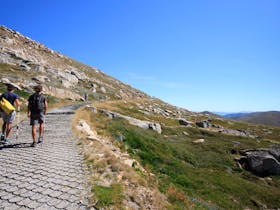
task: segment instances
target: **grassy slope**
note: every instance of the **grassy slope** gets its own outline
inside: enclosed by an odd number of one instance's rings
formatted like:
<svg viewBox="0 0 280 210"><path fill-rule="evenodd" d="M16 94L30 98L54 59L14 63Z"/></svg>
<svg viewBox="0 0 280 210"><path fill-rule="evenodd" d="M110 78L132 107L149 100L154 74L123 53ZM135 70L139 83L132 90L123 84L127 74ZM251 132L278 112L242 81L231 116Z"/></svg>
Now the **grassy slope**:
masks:
<svg viewBox="0 0 280 210"><path fill-rule="evenodd" d="M233 148L237 150L267 147L272 144L264 135L259 142L250 138L232 136L200 130L196 128L189 128L177 126L169 127L163 127L163 133L160 135L152 131L140 129L130 125L125 121L117 119L109 121L100 115L94 120L99 121L99 133L108 134L117 139L119 135L125 136L125 141L122 143L124 148L128 148L129 153L140 161L144 166L152 171L158 178L161 191L169 196L169 201L172 202L174 208L185 209L184 199L191 198L197 208L203 208L207 209L216 207L224 209L241 209L247 207L254 209L264 208L266 206L269 208L276 208L280 206L280 178L276 176L271 179L261 179L245 171L239 169L234 161L235 156L230 153ZM128 114L137 115L136 108L124 108L128 105L119 105L114 107L120 112ZM273 128L273 135L270 133L270 140L277 141L277 135L279 139L279 129ZM204 144L193 144L192 140L203 138L207 140ZM246 124L238 123L230 123L231 127L246 128ZM261 133L261 129L265 127L252 126L248 128L252 131ZM165 124L170 123L174 125L174 121L167 118ZM189 132L189 136L182 135L183 131ZM169 193L173 188L177 193ZM236 148L235 147L236 142L240 143ZM228 121L222 121L226 124Z"/></svg>

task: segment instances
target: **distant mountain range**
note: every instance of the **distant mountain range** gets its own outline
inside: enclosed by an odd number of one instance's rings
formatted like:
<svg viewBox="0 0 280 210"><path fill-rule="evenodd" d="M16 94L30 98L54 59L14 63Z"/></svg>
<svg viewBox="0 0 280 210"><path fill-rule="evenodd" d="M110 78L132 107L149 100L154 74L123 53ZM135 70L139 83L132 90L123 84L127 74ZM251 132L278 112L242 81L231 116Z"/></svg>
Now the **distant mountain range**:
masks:
<svg viewBox="0 0 280 210"><path fill-rule="evenodd" d="M250 112L244 113L246 112L237 113L219 114L221 116L225 118L241 121L252 123L262 124L267 125L276 126L280 127L280 111L268 111L266 112L254 112L248 113ZM218 114L217 112L216 114Z"/></svg>

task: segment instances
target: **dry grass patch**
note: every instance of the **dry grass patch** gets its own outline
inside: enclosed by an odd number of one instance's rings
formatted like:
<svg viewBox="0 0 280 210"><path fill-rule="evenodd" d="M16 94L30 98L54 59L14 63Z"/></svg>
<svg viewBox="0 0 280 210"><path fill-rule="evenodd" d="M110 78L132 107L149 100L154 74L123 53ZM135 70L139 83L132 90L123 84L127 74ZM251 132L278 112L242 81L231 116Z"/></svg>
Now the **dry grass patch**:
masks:
<svg viewBox="0 0 280 210"><path fill-rule="evenodd" d="M84 108L77 109L77 111L73 119L73 126L75 134L79 137L79 141L84 150L86 161L90 171L90 176L89 181L93 187L97 185L100 187L93 188L91 202L98 205L98 207L105 209L122 209L131 207L132 203L134 207L136 206L140 209L147 209L151 206L155 209L166 209L167 203L165 197L159 193L156 186L151 178L149 173L145 172L133 167L126 165L123 161L130 156L118 147L119 143L111 138L105 136L101 136L100 133L107 134L101 130L106 126L107 119L103 116L102 120L99 115L92 112ZM100 140L94 141L87 140L85 134L81 134L75 127L81 119L85 120L92 129L98 132ZM115 201L116 195L112 196L112 191L119 193ZM117 189L113 186L119 186L117 191L113 191ZM107 199L104 198L108 196L111 197Z"/></svg>

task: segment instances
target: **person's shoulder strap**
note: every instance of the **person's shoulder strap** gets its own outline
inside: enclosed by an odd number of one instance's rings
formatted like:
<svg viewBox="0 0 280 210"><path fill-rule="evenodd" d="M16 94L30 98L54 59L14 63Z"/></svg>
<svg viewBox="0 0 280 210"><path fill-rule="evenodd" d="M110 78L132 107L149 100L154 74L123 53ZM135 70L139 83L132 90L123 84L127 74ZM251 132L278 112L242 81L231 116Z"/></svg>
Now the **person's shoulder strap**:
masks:
<svg viewBox="0 0 280 210"><path fill-rule="evenodd" d="M0 96L3 97L5 97L3 98L7 97L7 92L4 93Z"/></svg>
<svg viewBox="0 0 280 210"><path fill-rule="evenodd" d="M28 101L34 100L35 93L34 95L34 93L29 97Z"/></svg>
<svg viewBox="0 0 280 210"><path fill-rule="evenodd" d="M46 98L42 93L41 96L41 103L45 104L44 105L45 107Z"/></svg>

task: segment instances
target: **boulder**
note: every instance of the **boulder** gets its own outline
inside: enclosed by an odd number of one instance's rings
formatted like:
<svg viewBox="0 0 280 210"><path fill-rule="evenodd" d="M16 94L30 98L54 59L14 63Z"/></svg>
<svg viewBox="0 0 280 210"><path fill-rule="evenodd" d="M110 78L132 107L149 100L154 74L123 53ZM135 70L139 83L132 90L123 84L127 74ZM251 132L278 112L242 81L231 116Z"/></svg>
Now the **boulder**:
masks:
<svg viewBox="0 0 280 210"><path fill-rule="evenodd" d="M41 76L33 77L32 80L38 83L50 82L50 79L46 76L42 76L44 75Z"/></svg>
<svg viewBox="0 0 280 210"><path fill-rule="evenodd" d="M120 116L116 113L106 110L100 110L101 113L105 114L108 118L113 119L118 117Z"/></svg>
<svg viewBox="0 0 280 210"><path fill-rule="evenodd" d="M68 72L58 71L57 75L58 73L58 77L59 76L63 79L67 81L73 85L77 85L79 80L78 79L77 77L69 72L68 74Z"/></svg>
<svg viewBox="0 0 280 210"><path fill-rule="evenodd" d="M244 155L246 155L241 158L240 158L239 162L245 169L250 171L257 175L262 176L276 175L280 175L280 148L279 146L277 147L273 147L269 149L250 150L243 153Z"/></svg>
<svg viewBox="0 0 280 210"><path fill-rule="evenodd" d="M62 86L68 89L74 86L73 85L73 84L67 80L63 79L61 81Z"/></svg>
<svg viewBox="0 0 280 210"><path fill-rule="evenodd" d="M26 64L22 63L21 65L20 63L20 68L22 71L26 71L27 72L31 70L31 67Z"/></svg>
<svg viewBox="0 0 280 210"><path fill-rule="evenodd" d="M57 88L50 86L45 86L44 89L45 94L57 97L58 98L66 99L77 100L84 100L84 98L78 94L64 89Z"/></svg>
<svg viewBox="0 0 280 210"><path fill-rule="evenodd" d="M8 36L1 36L0 38L0 42L2 42L8 45L13 45L14 44L14 40L9 38Z"/></svg>
<svg viewBox="0 0 280 210"><path fill-rule="evenodd" d="M151 129L155 131L160 134L161 134L162 131L161 126L159 123L147 121L140 120L132 117L123 115L118 113L107 110L99 110L100 112L104 114L111 119L117 118L121 118L126 120L130 123L128 124L134 125L141 128L146 129Z"/></svg>
<svg viewBox="0 0 280 210"><path fill-rule="evenodd" d="M79 120L78 125L76 127L80 132L85 134L86 135L88 140L95 141L100 141L100 138L98 136L96 131L92 131L90 127L86 122L85 120Z"/></svg>
<svg viewBox="0 0 280 210"><path fill-rule="evenodd" d="M0 79L1 83L8 84L12 82L7 78L3 78L1 80Z"/></svg>
<svg viewBox="0 0 280 210"><path fill-rule="evenodd" d="M179 118L181 119L177 119L179 120L179 124L185 126L189 126L193 123L186 120L187 119Z"/></svg>
<svg viewBox="0 0 280 210"><path fill-rule="evenodd" d="M78 72L78 70L76 70L72 69L70 72L70 74L74 75L78 80L82 80L83 81L88 80L88 77L82 72Z"/></svg>
<svg viewBox="0 0 280 210"><path fill-rule="evenodd" d="M86 105L85 108L90 111L96 114L98 112L97 108L91 105Z"/></svg>
<svg viewBox="0 0 280 210"><path fill-rule="evenodd" d="M40 72L44 72L44 66L43 66L39 64L34 64L34 70Z"/></svg>
<svg viewBox="0 0 280 210"><path fill-rule="evenodd" d="M239 136L245 136L253 138L257 138L256 137L252 135L248 132L244 130L236 129L238 130L234 129L227 129L221 128L223 129L218 129L217 132L226 134L230 135Z"/></svg>
<svg viewBox="0 0 280 210"><path fill-rule="evenodd" d="M189 136L190 134L188 132L184 131L183 133L185 136Z"/></svg>
<svg viewBox="0 0 280 210"><path fill-rule="evenodd" d="M196 140L195 140L192 142L196 144L203 143L205 142L205 139L198 139Z"/></svg>
<svg viewBox="0 0 280 210"><path fill-rule="evenodd" d="M199 127L203 128L207 128L211 127L211 123L207 120L203 120L203 121L196 122L196 125Z"/></svg>
<svg viewBox="0 0 280 210"><path fill-rule="evenodd" d="M103 87L100 87L100 91L103 93L104 93L108 92L106 91L105 87L101 86Z"/></svg>
<svg viewBox="0 0 280 210"><path fill-rule="evenodd" d="M149 129L151 129L159 133L160 135L162 131L160 124L159 123L155 123L151 122L153 123L149 123Z"/></svg>

